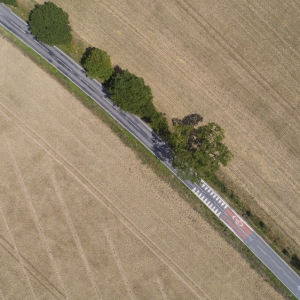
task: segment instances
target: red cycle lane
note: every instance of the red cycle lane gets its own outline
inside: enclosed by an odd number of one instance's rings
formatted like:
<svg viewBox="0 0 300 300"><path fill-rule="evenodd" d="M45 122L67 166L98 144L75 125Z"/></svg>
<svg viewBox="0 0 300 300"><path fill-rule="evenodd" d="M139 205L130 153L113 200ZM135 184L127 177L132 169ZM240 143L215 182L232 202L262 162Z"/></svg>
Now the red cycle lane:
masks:
<svg viewBox="0 0 300 300"><path fill-rule="evenodd" d="M253 232L250 228L250 227L245 224L230 208L226 208L225 213L223 211L222 213L220 216L220 217L236 234L242 241L246 241L247 237Z"/></svg>

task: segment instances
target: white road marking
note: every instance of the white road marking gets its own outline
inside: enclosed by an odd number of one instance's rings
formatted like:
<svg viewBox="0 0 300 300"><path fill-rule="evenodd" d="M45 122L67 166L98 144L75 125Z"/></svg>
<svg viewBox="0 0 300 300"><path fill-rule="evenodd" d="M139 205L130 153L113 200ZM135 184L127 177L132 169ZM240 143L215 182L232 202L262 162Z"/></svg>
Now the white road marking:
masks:
<svg viewBox="0 0 300 300"><path fill-rule="evenodd" d="M216 214L219 218L221 213L221 212L220 212Z"/></svg>
<svg viewBox="0 0 300 300"><path fill-rule="evenodd" d="M264 250L263 251L261 247L257 245L257 246L266 256L266 252Z"/></svg>
<svg viewBox="0 0 300 300"><path fill-rule="evenodd" d="M289 278L289 280L293 282L292 278L285 272L284 271L284 275L288 278Z"/></svg>
<svg viewBox="0 0 300 300"><path fill-rule="evenodd" d="M11 11L10 12L22 22L27 25L27 23L22 19L16 15Z"/></svg>
<svg viewBox="0 0 300 300"><path fill-rule="evenodd" d="M282 270L281 267L279 267L271 257L269 258L278 269Z"/></svg>
<svg viewBox="0 0 300 300"><path fill-rule="evenodd" d="M26 32L13 22L11 21L10 20L11 25L12 23L13 25L24 33L26 33Z"/></svg>
<svg viewBox="0 0 300 300"><path fill-rule="evenodd" d="M139 129L128 117L125 117L127 120L129 122L138 130L140 131L140 127Z"/></svg>
<svg viewBox="0 0 300 300"><path fill-rule="evenodd" d="M62 55L70 61L71 61L77 66L78 66L81 71L85 71L86 70L82 69L82 67L76 63L73 59L66 55L63 51L58 48L59 47L54 46L54 48L56 48L60 53L61 51Z"/></svg>
<svg viewBox="0 0 300 300"><path fill-rule="evenodd" d="M58 61L65 66L68 70L72 72L73 70L62 61L58 58L57 57L57 61Z"/></svg>
<svg viewBox="0 0 300 300"><path fill-rule="evenodd" d="M1 16L3 14L1 13L0 13Z"/></svg>
<svg viewBox="0 0 300 300"><path fill-rule="evenodd" d="M87 81L86 83L94 92L95 90Z"/></svg>
<svg viewBox="0 0 300 300"><path fill-rule="evenodd" d="M34 40L37 44L41 46L43 49L49 53L50 51L46 48L39 42L35 40Z"/></svg>

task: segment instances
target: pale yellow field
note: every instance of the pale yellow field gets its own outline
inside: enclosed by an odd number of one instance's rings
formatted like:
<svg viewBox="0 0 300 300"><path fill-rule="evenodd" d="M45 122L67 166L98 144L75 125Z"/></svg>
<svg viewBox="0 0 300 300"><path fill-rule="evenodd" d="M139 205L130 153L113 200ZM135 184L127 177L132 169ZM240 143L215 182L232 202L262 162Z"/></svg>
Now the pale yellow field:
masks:
<svg viewBox="0 0 300 300"><path fill-rule="evenodd" d="M123 145L115 134L54 80L7 42L0 38L1 67L0 131L0 299L10 300L43 299L199 299L282 299L274 290L270 288L224 240L166 184L162 182L147 166L142 164L132 151Z"/></svg>
<svg viewBox="0 0 300 300"><path fill-rule="evenodd" d="M228 167L220 172L234 188L247 196L250 205L261 217L267 214L296 246L300 246L300 104L299 95L300 61L299 57L300 43L300 5L294 0L283 1L275 0L250 1L242 0L208 1L190 0L138 1L114 0L108 1L54 0L54 2L69 13L72 27L79 36L89 43L105 50L112 56L113 62L143 77L153 90L155 103L159 109L167 114L168 118L181 117L194 112L202 114L205 121L217 121L226 131L226 143L236 156ZM275 224L268 223L273 229Z"/></svg>

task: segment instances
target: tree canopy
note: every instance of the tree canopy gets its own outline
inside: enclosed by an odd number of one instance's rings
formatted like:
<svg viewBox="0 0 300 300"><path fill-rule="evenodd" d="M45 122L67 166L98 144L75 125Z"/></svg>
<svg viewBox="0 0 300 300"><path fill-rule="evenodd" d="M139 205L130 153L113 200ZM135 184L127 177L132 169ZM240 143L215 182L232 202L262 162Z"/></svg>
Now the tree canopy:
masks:
<svg viewBox="0 0 300 300"><path fill-rule="evenodd" d="M71 32L71 28L69 24L68 14L51 2L46 2L41 5L37 4L30 13L28 22L32 33L38 40L45 43L49 45L66 44L70 43L72 39Z"/></svg>
<svg viewBox="0 0 300 300"><path fill-rule="evenodd" d="M105 51L97 48L88 48L82 58L82 64L88 75L93 78L98 77L104 80L105 81L109 79L113 72L113 70L110 57Z"/></svg>
<svg viewBox="0 0 300 300"><path fill-rule="evenodd" d="M0 2L4 3L5 4L11 5L17 7L18 5L17 0L0 0Z"/></svg>
<svg viewBox="0 0 300 300"><path fill-rule="evenodd" d="M149 86L145 85L143 78L138 77L126 70L121 73L116 73L113 77L110 83L109 91L111 98L111 100L123 110L137 115L141 117L151 117L151 115L155 110L155 109L152 103L153 96L151 90Z"/></svg>
<svg viewBox="0 0 300 300"><path fill-rule="evenodd" d="M200 177L208 178L215 174L215 172L219 169L220 165L226 166L233 157L233 155L222 141L225 137L223 128L215 123L208 123L207 125L201 126L197 129L190 125L179 124L175 126L173 131L170 136L170 143L173 150L173 166L178 170L179 176L185 179L189 179L193 181L199 180Z"/></svg>

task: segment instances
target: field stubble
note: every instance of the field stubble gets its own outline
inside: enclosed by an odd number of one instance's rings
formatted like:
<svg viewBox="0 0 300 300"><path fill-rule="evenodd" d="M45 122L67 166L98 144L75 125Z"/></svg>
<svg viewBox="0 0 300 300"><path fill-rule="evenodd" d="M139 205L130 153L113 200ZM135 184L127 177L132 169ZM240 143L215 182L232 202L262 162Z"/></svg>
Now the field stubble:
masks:
<svg viewBox="0 0 300 300"><path fill-rule="evenodd" d="M240 1L158 1L94 1L84 2L77 0L53 0L56 4L64 8L69 14L73 30L86 42L105 50L112 56L113 62L143 77L153 90L155 104L162 111L166 113L168 118L181 117L194 112L201 113L206 121L217 121L226 131L226 143L236 156L228 167L219 172L226 182L243 196L252 210L265 220L271 228L278 227L292 245L296 248L300 245L300 159L299 80L300 76L299 61L300 8L295 1L262 1L258 2Z"/></svg>
<svg viewBox="0 0 300 300"><path fill-rule="evenodd" d="M121 143L117 136L53 79L7 42L1 38L0 55L2 63L1 73L0 132L1 151L0 170L1 193L0 210L0 291L5 299L219 299L221 294L223 299L282 299L211 227L165 183L161 181L146 165L141 164L133 152Z"/></svg>

